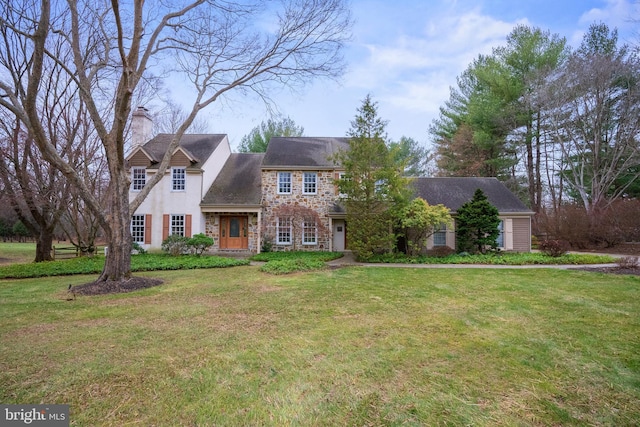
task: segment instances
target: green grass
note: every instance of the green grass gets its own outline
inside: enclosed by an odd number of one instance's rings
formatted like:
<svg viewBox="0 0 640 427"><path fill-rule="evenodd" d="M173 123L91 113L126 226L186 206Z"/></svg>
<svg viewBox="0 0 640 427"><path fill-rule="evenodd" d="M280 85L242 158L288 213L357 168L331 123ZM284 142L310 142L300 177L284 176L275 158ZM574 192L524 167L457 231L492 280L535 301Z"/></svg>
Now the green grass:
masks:
<svg viewBox="0 0 640 427"><path fill-rule="evenodd" d="M102 271L104 264L104 257L99 256L95 257L82 257L65 260L23 264L13 264L0 266L0 279L11 278L30 278L85 274L97 274ZM193 255L173 256L162 254L146 254L142 255L133 255L131 261L133 272L165 270L178 270L212 268L222 268L249 264L249 260L227 258L214 256L197 256Z"/></svg>
<svg viewBox="0 0 640 427"><path fill-rule="evenodd" d="M0 401L7 404L36 402L70 404L72 426L303 425L333 426L338 425L633 426L640 417L640 281L637 277L548 269L410 269L353 267L284 276L263 274L258 267L140 273L166 281L160 286L126 294L86 297L66 302L66 286L89 282L93 275L0 281Z"/></svg>
<svg viewBox="0 0 640 427"><path fill-rule="evenodd" d="M10 242L0 242L0 261L12 263L26 263L31 262L35 259L36 249L36 244L31 242L26 243Z"/></svg>

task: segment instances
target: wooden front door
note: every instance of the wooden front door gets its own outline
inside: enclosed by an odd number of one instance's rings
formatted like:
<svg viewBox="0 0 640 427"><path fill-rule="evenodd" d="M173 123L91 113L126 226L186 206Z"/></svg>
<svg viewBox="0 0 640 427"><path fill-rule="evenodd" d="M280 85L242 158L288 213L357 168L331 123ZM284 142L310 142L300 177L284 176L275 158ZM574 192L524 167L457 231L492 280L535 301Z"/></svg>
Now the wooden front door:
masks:
<svg viewBox="0 0 640 427"><path fill-rule="evenodd" d="M248 249L248 216L222 216L220 219L220 249Z"/></svg>

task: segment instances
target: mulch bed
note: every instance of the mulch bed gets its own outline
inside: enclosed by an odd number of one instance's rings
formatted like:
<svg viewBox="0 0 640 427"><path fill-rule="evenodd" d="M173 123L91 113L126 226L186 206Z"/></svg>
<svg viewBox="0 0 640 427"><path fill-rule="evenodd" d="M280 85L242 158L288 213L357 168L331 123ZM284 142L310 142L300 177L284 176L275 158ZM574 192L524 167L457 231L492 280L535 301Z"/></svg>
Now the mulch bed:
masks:
<svg viewBox="0 0 640 427"><path fill-rule="evenodd" d="M130 292L160 285L164 282L160 279L156 279L141 277L134 277L123 281L107 281L93 282L70 287L69 292L75 295L98 295Z"/></svg>

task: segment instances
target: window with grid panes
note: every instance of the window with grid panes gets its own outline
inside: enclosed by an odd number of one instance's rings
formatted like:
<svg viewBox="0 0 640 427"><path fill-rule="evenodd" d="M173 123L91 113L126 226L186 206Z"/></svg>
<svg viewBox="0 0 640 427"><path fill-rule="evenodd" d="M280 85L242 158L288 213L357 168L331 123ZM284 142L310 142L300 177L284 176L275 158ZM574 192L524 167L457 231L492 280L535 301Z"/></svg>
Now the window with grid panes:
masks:
<svg viewBox="0 0 640 427"><path fill-rule="evenodd" d="M186 168L181 168L173 167L172 170L172 191L184 191L186 187Z"/></svg>
<svg viewBox="0 0 640 427"><path fill-rule="evenodd" d="M277 244L292 244L292 229L291 218L287 217L282 217L277 219L277 228L276 232L277 238Z"/></svg>
<svg viewBox="0 0 640 427"><path fill-rule="evenodd" d="M170 235L176 235L185 236L185 215L181 214L172 214L170 217Z"/></svg>
<svg viewBox="0 0 640 427"><path fill-rule="evenodd" d="M144 243L145 239L145 215L133 215L131 223L131 233L133 241L139 243Z"/></svg>
<svg viewBox="0 0 640 427"><path fill-rule="evenodd" d="M441 224L439 228L433 235L433 242L434 246L446 246L446 233L447 229L446 224Z"/></svg>
<svg viewBox="0 0 640 427"><path fill-rule="evenodd" d="M313 173L305 172L303 175L303 194L317 194L317 173Z"/></svg>
<svg viewBox="0 0 640 427"><path fill-rule="evenodd" d="M317 244L317 225L315 219L305 219L303 222L303 239L302 243L305 245L313 245Z"/></svg>
<svg viewBox="0 0 640 427"><path fill-rule="evenodd" d="M291 172L278 172L278 194L290 194L292 190L292 179Z"/></svg>
<svg viewBox="0 0 640 427"><path fill-rule="evenodd" d="M146 169L143 167L133 167L132 170L132 187L133 191L141 191L146 183Z"/></svg>

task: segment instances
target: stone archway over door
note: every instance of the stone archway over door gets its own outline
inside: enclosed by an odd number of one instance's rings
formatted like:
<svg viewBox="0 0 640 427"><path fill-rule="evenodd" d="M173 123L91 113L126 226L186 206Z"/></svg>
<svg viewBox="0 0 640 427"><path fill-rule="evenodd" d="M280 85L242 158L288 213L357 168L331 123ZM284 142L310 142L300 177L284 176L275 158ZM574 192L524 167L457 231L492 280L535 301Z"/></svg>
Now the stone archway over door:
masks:
<svg viewBox="0 0 640 427"><path fill-rule="evenodd" d="M220 250L231 249L248 249L248 216L221 216L220 221Z"/></svg>

